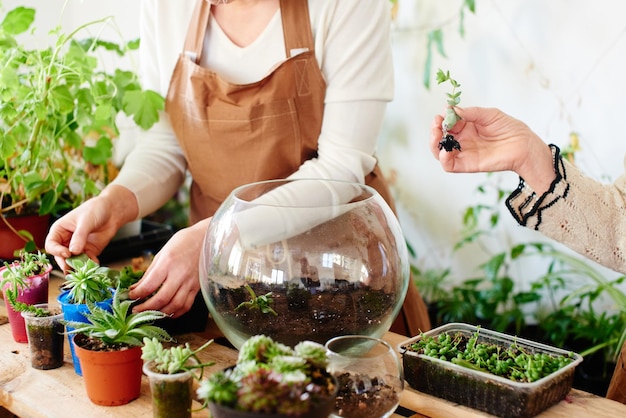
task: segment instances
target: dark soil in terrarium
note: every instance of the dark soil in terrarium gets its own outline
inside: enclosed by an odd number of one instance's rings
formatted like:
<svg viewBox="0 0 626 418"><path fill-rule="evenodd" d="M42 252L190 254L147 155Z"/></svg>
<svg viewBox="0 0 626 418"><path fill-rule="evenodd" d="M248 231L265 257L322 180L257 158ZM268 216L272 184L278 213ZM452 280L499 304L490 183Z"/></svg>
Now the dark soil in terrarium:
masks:
<svg viewBox="0 0 626 418"><path fill-rule="evenodd" d="M397 299L397 295L365 286L352 284L322 290L314 287L275 287L261 283L249 284L257 297L270 294L272 312L263 313L258 309L247 307L237 309L242 303L251 301L250 293L244 287L219 290L219 299L214 301L215 307L224 317L227 324L238 332L250 335L265 334L282 343L293 346L303 340L315 341L322 344L332 337L349 334L370 334L378 329L387 321L386 327L391 325L392 315Z"/></svg>
<svg viewBox="0 0 626 418"><path fill-rule="evenodd" d="M377 377L372 377L348 373L339 373L335 375L338 382L338 390L336 401L335 413L341 417L350 418L376 417L380 417L384 416L396 407L399 403L400 393Z"/></svg>

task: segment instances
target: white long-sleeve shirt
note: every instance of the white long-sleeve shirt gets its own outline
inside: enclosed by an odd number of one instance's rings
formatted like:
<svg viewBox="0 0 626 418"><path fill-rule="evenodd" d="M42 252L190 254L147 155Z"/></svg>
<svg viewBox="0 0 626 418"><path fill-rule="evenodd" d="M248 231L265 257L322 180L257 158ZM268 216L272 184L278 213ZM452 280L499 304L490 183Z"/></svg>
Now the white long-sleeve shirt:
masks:
<svg viewBox="0 0 626 418"><path fill-rule="evenodd" d="M390 6L388 0L309 0L309 9L316 56L327 85L323 123L318 143L318 157L303 164L291 178L329 178L361 183L377 162L374 155L386 105L393 97L393 73L390 38ZM132 152L127 156L122 169L114 183L129 188L137 198L141 217L159 209L178 189L184 180L186 167L184 155L171 128L166 114L162 114L159 122L149 130L139 134ZM142 86L166 95L171 75L183 45L190 17L195 5L194 0L143 0L141 14L141 46L140 53ZM244 84L260 80L278 63L286 58L280 15L278 11L264 31L251 45L241 48L232 43L211 17L209 22L201 65L208 67L230 82Z"/></svg>

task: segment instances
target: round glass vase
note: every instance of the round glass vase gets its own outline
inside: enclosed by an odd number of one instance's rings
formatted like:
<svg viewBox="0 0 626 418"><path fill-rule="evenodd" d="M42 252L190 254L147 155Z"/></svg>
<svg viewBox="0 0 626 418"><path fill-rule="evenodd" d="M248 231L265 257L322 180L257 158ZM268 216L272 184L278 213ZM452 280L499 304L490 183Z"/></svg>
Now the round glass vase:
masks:
<svg viewBox="0 0 626 418"><path fill-rule="evenodd" d="M231 343L238 348L252 335L263 334L292 347L304 339L322 343L333 337L348 334L362 334L380 337L389 330L402 305L409 284L409 267L406 243L396 216L378 192L366 185L332 180L300 179L263 181L242 186L234 190L215 213L207 229L200 261L200 279L202 293L209 310L217 325Z"/></svg>

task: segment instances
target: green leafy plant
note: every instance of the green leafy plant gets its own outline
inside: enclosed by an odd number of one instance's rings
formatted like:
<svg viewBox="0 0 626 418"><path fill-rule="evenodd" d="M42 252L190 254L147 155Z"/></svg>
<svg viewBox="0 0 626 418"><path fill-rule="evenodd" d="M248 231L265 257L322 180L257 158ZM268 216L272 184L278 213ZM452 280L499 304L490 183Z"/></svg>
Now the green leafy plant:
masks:
<svg viewBox="0 0 626 418"><path fill-rule="evenodd" d="M70 33L64 33L59 27L52 30L52 46L30 50L20 38L34 33L35 9L20 6L8 11L0 22L0 195L2 218L9 214L55 214L77 206L85 200L99 193L102 187L115 176L117 168L111 163L114 141L119 134L116 118L122 113L130 116L139 127L146 129L155 124L164 105L164 99L156 92L142 89L136 73L119 69L109 72L103 70L100 60L105 53L116 54L121 57L138 48L138 41L117 43L89 37L79 38L88 28L98 28L113 23L110 17L82 24ZM19 233L27 239L27 234Z"/></svg>
<svg viewBox="0 0 626 418"><path fill-rule="evenodd" d="M153 324L157 320L168 317L164 312L149 310L138 312L131 312L132 300L121 301L115 291L110 311L98 306L93 302L87 300L88 310L85 316L89 322L85 323L76 321L64 321L65 326L73 328L68 334L83 334L90 342L90 349L99 350L114 350L123 347L141 346L144 338L155 339L163 341L173 340L166 330Z"/></svg>
<svg viewBox="0 0 626 418"><path fill-rule="evenodd" d="M331 395L336 391L335 382L326 369L328 362L325 348L320 344L309 341L301 342L292 348L276 342L264 335L250 337L242 346L235 367L215 373L208 378L201 381L197 396L207 403L213 403L244 411L297 416L305 413L321 403L335 398Z"/></svg>
<svg viewBox="0 0 626 418"><path fill-rule="evenodd" d="M154 371L161 373L172 374L200 370L200 376L192 375L200 379L202 379L204 368L213 365L215 362L202 362L197 355L201 351L210 345L214 340L210 340L195 350L192 350L188 342L184 346L178 345L165 348L158 338L150 338L144 337L142 351L142 359L147 362L154 361Z"/></svg>
<svg viewBox="0 0 626 418"><path fill-rule="evenodd" d="M246 284L245 287L251 297L250 301L243 302L236 307L236 310L243 309L258 310L262 313L267 314L271 314L277 316L277 312L270 306L272 302L271 295L273 294L270 292L264 295L257 296L254 291L250 286Z"/></svg>
<svg viewBox="0 0 626 418"><path fill-rule="evenodd" d="M26 280L29 277L40 275L51 269L51 264L46 254L41 252L32 253L21 250L18 260L10 264L7 262L4 263L5 267L0 282L0 289L4 289L7 300L16 312L22 312L27 311L31 312L36 316L47 316L47 311L41 308L37 308L31 305L21 302L17 300L19 293L28 287Z"/></svg>
<svg viewBox="0 0 626 418"><path fill-rule="evenodd" d="M94 303L106 300L112 297L114 283L109 274L109 268L101 266L84 254L71 257L65 260L71 269L66 275L64 283L60 286L62 290L69 290L69 299L70 303L82 304L87 303Z"/></svg>

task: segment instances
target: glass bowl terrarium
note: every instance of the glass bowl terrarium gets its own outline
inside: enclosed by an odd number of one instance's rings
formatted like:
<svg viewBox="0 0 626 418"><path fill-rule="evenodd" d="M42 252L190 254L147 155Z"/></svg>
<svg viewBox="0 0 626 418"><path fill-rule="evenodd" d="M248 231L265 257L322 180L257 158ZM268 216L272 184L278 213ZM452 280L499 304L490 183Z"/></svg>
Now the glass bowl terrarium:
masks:
<svg viewBox="0 0 626 418"><path fill-rule="evenodd" d="M409 282L409 268L406 244L396 217L382 197L371 187L349 182L315 179L274 180L248 184L235 189L215 213L208 227L200 262L200 277L202 294L214 320L227 339L238 349L251 335L264 334L291 347L301 341L308 340L324 343L333 336L356 334L380 337L388 330L401 307Z"/></svg>

